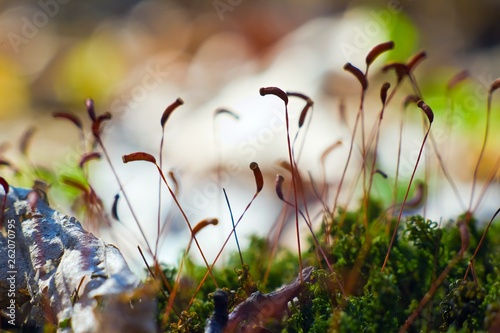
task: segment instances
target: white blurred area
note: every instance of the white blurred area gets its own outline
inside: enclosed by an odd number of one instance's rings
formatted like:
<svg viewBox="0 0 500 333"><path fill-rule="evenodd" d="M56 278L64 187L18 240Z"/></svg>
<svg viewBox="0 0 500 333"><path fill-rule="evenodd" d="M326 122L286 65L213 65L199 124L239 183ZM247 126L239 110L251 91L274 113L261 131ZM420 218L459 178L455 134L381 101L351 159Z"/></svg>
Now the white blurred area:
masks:
<svg viewBox="0 0 500 333"><path fill-rule="evenodd" d="M209 262L213 260L232 227L227 206L222 195L222 186L226 189L235 218L239 217L255 192L255 183L249 163L256 161L265 175L265 186L236 229L243 248L249 234L270 235L283 207L275 193L274 180L277 173L285 176L285 189L290 189L290 174L278 165L279 161L288 160L284 106L281 100L273 96L260 97L258 88L271 86L308 95L315 103L295 145L300 171L305 183L308 206L317 228L321 222L321 208L308 177L308 171L320 189L323 185L320 157L326 149L339 140L344 143L327 157L325 165L326 181L330 189L327 203L332 209L333 200L348 154L352 128L359 103L359 83L341 68L348 61L364 70L365 56L372 47L391 38L383 26L367 32L367 22L377 24L372 10L359 8L300 21L281 17L245 24L237 20L246 17L241 7L224 13L224 22L215 10L193 18L185 8L144 0L130 10L125 18L100 20L95 26L83 26L88 32L85 38L59 37L61 28L49 19L28 42L19 44L19 51L15 53L8 37L0 47L6 63L20 63L17 74L26 79L14 87L20 93L46 96L42 109L52 110L63 105L84 118L83 98L95 97L98 114L109 110L114 117L106 128L104 140L115 168L151 246L156 243L159 176L154 166L145 162L121 163L121 156L136 151L148 152L159 158L161 132L160 119L165 107L179 97L185 101L171 116L166 124L163 157L163 172L173 171L180 186L179 199L193 226L203 218L218 217L219 225L202 229L197 238ZM77 145L77 137L66 124L50 120L49 112L28 114L16 119L6 117L2 122L3 139L18 138L26 123L38 123L43 129L39 135L49 138L33 144L33 160L65 159L69 153L63 148L43 150L43 145ZM161 224L168 220L169 226L161 238L160 261L176 265L190 239L189 229L162 183ZM147 248L122 195L117 209L122 223L115 222L111 230L103 231L103 237L119 247L136 270L144 268L136 247ZM426 150L432 158L432 172L438 174L431 185L426 214L428 218L445 221L464 212L439 170L429 143ZM411 90L405 89L386 113L380 139L379 168L387 173L392 184L395 172L401 99ZM109 210L119 187L105 160L92 164L90 182ZM467 205L470 191L470 179L480 143L466 143L473 152L458 170L453 165L464 158L449 153L447 163ZM366 107L367 133L375 121L381 106L378 90L382 80L395 80L391 75L382 76L379 72L386 56L381 56L370 71L374 87L367 96ZM410 116L404 131L402 159L411 162L423 136L419 115ZM34 17L39 9L35 6L19 6L3 12L1 18L6 31L22 31L19 17ZM359 147L355 148L339 203L358 206L357 196L350 198L349 194L360 169ZM479 216L486 220L497 207L500 193L497 186L488 192L478 210ZM305 102L290 97L289 110L291 140L298 131L298 117ZM286 228L282 241L290 247L296 246L293 220ZM2 104L5 96L0 99L0 105L22 111L29 106L23 101L9 105ZM339 110L341 100L345 101L348 127L343 125ZM214 118L214 111L222 107L238 115L239 120L223 113ZM199 251L193 243L190 254L200 260ZM258 47L257 31L268 38ZM459 147L464 144L457 133L453 144ZM487 176L483 175L476 191L477 197ZM226 251L236 248L235 241L230 239ZM424 159L416 175L423 177ZM304 226L301 230L304 240L308 234ZM486 164L493 165L494 156L488 158ZM219 162L221 175L220 184L217 173Z"/></svg>
<svg viewBox="0 0 500 333"><path fill-rule="evenodd" d="M174 169L181 186L180 201L188 212L192 225L207 217L219 217L219 225L208 227L199 233L198 240L210 262L216 255L232 227L228 209L217 179L217 165L220 157L223 166L221 184L226 189L236 221L255 192L255 182L249 164L254 161L258 163L265 176L265 187L244 217L237 229L243 248L249 234L268 235L282 208L282 204L275 194L274 177L279 173L286 176L286 189L290 184L289 172L277 165L280 160L288 160L284 104L279 98L259 95L259 87L276 86L287 91L303 92L315 101L315 106L296 144L296 149L301 151L299 165L306 183L309 170L321 187L320 156L328 146L340 140L346 143L327 159L328 182L338 182L348 153L350 134L339 122L338 97L325 94L325 85L328 75L336 75L342 84L353 86L353 95L347 97L354 102L358 87L341 69L346 60L339 45L353 38L351 26L368 18L360 10L347 20L340 17L322 18L312 20L288 34L259 59L244 53L248 49L243 36L223 32L206 40L185 69L185 75L178 79L169 76L133 108L125 109L115 130L109 132L107 143L120 148L114 157L118 161L121 154L137 150L145 151L157 154L161 135L160 118L164 107L180 96L185 102L172 115L165 127L165 170ZM152 165L119 165L118 172L126 184L126 188L142 221L148 221L148 239L155 239L156 233L158 176ZM171 231L164 239L160 260L176 264L189 238L189 232L177 208L173 206L168 193L163 192L163 219L170 209L176 211ZM303 100L290 98L289 111L291 140L296 135L299 114L304 105ZM106 180L113 178L106 167L94 173L94 183L100 194L110 188ZM307 194L316 222L320 222L319 214L321 210L309 185ZM238 114L239 120L225 114L214 117L215 111L221 107ZM184 64L175 61L163 67L168 72L177 70ZM285 243L292 247L296 246L295 240L285 231ZM120 215L131 219L122 200ZM227 247L228 252L237 248L232 238ZM359 165L359 156L353 156L352 167ZM362 61L368 47L360 51L358 60ZM198 250L193 244L191 254L199 258ZM294 227L290 223L290 235L295 234ZM301 231L305 240L307 233L304 226ZM136 77L132 75L131 82L140 83ZM353 102L349 111L357 111ZM161 59L161 55L153 55L153 59ZM381 35L380 41L387 40L386 36ZM350 172L346 182L353 178Z"/></svg>

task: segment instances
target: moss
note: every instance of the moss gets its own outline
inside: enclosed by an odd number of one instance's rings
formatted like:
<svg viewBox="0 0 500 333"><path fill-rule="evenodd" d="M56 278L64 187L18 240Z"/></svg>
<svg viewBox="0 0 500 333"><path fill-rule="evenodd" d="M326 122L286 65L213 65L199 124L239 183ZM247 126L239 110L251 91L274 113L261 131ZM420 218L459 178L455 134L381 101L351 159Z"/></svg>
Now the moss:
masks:
<svg viewBox="0 0 500 333"><path fill-rule="evenodd" d="M446 222L432 221L418 215L396 220L391 214L395 206L386 207L394 196L408 204L409 194L413 191L413 209L425 200L425 181L420 188L415 183L395 184L395 190L386 186L384 195L377 197L370 192L373 186L371 177L363 185L364 193L358 209L350 211L336 205L332 212L325 206L321 227L303 248L302 257L285 249L273 247L266 238L251 236L249 247L241 253L232 253L223 267L214 267L209 275L206 266L197 264L188 257L183 262L183 268L179 281L177 268L162 265L157 316L159 328L166 332L204 332L207 320L214 311L213 292L220 287L227 293L227 310L231 311L256 291L268 293L276 290L293 280L297 275L301 266L311 265L315 267L312 277L303 283L299 294L277 318L262 317L260 331L287 332L395 332L404 327L410 332L453 332L486 331L498 318L500 311L500 249L499 226L494 224L483 239L484 227L468 213ZM96 215L106 216L102 203L91 187L86 174L80 166L75 172L62 171L58 174L41 168L32 170L40 178L67 188L67 195L77 213L90 215L90 220L99 220ZM86 106L92 122L92 135L106 156L106 150L101 139L102 122L111 118L109 114L95 115L93 102L87 99ZM412 74L415 64L410 61L406 64L391 64L386 70L396 70L398 82L409 75L414 89L418 90ZM361 107L368 85L368 77L351 64L347 64L344 68L356 77L361 85ZM420 100L416 103L424 112L429 124L418 157L419 161L435 115L427 104ZM124 156L123 162L144 161L155 164L162 173L153 156L143 151ZM364 169L372 174L379 172L384 179L388 176L376 168L376 139L373 155L367 154L365 163L373 167ZM261 95L274 95L282 99L287 107L288 95L276 87L261 88ZM263 177L257 163L252 162L257 188L256 197L263 185ZM367 57L367 67L382 52L393 48L377 47ZM275 184L278 197L284 202L282 179ZM289 146L291 175L299 174L292 162L292 147ZM170 105L162 117L162 128L173 109ZM417 161L411 178L413 181L418 165ZM89 152L97 148L92 144ZM385 108L386 96L382 98Z"/></svg>
<svg viewBox="0 0 500 333"><path fill-rule="evenodd" d="M398 331L434 283L441 272L453 259L460 247L460 237L453 222L439 228L437 223L418 216L409 216L394 246L388 266L382 273L380 268L386 254L389 238L381 228L378 234L370 234L363 225L362 219L358 220L355 213L346 213L342 225L338 224L331 230L332 242L323 246L333 258L343 258L334 262L334 274L326 269L316 269L311 280L305 284L298 298L289 305L288 313L282 318L263 324L274 332L391 332ZM476 281L463 279L467 266L465 259L459 261L436 291L433 298L419 315L410 328L410 332L462 332L487 330L500 309L500 283L498 279L498 250L492 243L499 244L494 237L488 236L484 247L490 251L480 251L481 255L475 259ZM290 280L289 275L297 274L298 258L286 250L279 250L265 286L261 282L267 262L262 259L269 250L265 239L253 236L250 246L242 254L247 265L242 269L216 269L215 274L220 282L232 294L231 307L244 300L248 284L265 291L273 290ZM166 331L187 332L184 327L189 327L189 332L203 332L203 324L213 307L209 296L210 282L206 285L196 301L180 320L183 324L170 326ZM206 268L190 263L189 277L195 280ZM308 251L303 256L303 260L320 265L314 251ZM360 268L356 266L361 250L366 252ZM350 291L344 296L338 282L345 288L350 285ZM370 245L369 249L362 249L368 236ZM239 256L236 252L232 259L235 266ZM349 283L347 278L357 277L357 281ZM482 234L481 228L476 228L476 235ZM359 274L353 274L353 269L359 269ZM190 296L190 289L183 289ZM477 272L490 272L487 274L477 274ZM282 274L291 270L293 274ZM324 239L320 233L317 239ZM466 258L472 254L467 252Z"/></svg>

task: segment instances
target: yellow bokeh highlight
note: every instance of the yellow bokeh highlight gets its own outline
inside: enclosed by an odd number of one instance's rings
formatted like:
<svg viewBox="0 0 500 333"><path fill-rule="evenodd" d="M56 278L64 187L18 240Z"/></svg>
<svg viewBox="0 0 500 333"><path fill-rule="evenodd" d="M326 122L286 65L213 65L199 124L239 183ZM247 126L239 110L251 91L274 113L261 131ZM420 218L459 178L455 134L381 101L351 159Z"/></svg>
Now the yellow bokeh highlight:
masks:
<svg viewBox="0 0 500 333"><path fill-rule="evenodd" d="M20 68L12 61L8 58L0 56L0 118L5 118L5 117L18 115L28 110L29 104L29 93L27 83L23 78Z"/></svg>
<svg viewBox="0 0 500 333"><path fill-rule="evenodd" d="M124 76L126 68L121 47L114 39L111 35L102 34L93 36L76 44L68 53L62 62L56 75L55 88L59 100L73 104L82 102L85 98L90 97L97 101L101 102L114 90L116 86Z"/></svg>

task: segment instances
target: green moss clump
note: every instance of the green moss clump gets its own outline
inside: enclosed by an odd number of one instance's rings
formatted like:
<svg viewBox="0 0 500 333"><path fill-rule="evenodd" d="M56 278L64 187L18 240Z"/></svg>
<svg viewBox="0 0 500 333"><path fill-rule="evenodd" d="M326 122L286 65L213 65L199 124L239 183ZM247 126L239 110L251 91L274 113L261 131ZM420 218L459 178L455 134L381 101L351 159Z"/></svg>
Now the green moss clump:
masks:
<svg viewBox="0 0 500 333"><path fill-rule="evenodd" d="M325 237L325 227L317 236L332 266L333 273L327 267L325 258L319 256L311 238L310 249L303 254L303 261L319 268L314 271L311 279L305 283L299 296L289 304L288 311L280 318L271 319L261 324L273 332L397 332L413 312L444 270L450 268L447 274L409 328L409 332L474 332L486 331L500 311L499 250L499 240L492 236L496 232L500 231L498 226L492 226L474 262L474 275L469 274L464 278L472 253L478 243L483 231L472 218L469 223L470 244L462 259L455 260L461 247L461 240L456 223L450 222L441 226L420 216L408 217L398 234L386 268L381 271L390 239L380 217L373 219L366 225L363 221L363 211L351 212L340 211L329 231L330 240ZM284 249L278 250L270 271L266 273L270 258L270 249L266 239L253 236L249 247L242 254L246 264L242 268L236 252L224 268L215 269L214 273L220 286L226 288L230 296L230 311L256 288L264 293L277 289L298 275L298 257ZM203 332L204 325L213 308L209 294L216 288L208 278L188 312L184 312L180 319L171 314L171 324L166 332ZM189 262L185 278L199 281L206 272L206 268ZM183 289L182 294L191 296L193 289ZM180 301L186 297L179 296Z"/></svg>

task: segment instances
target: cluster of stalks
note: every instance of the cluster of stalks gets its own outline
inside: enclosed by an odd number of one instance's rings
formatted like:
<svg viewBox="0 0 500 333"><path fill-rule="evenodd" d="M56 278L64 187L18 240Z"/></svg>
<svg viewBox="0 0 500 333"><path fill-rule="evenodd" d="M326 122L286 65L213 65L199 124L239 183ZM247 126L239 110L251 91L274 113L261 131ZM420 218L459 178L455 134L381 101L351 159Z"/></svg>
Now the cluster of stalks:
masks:
<svg viewBox="0 0 500 333"><path fill-rule="evenodd" d="M433 282L431 287L402 327L400 331L406 331L429 302L450 271L464 255L469 246L469 224L500 166L500 158L492 169L490 176L477 196L478 171L483 160L490 130L490 118L493 93L500 87L500 80L493 81L489 89L484 137L480 152L475 166L469 202L466 206L447 168L432 131L434 113L422 94L414 74L417 68L426 57L426 52L419 52L405 63L391 63L382 67L383 73L395 73L394 83L384 82L379 90L381 106L374 123L368 125L365 117L365 101L370 90L369 77L371 66L381 55L395 48L393 41L376 45L366 57L364 72L348 62L343 69L353 75L361 87L359 105L351 132L348 154L340 179L330 202L325 159L344 143L337 141L326 149L320 159L322 170L320 189L312 173L308 174L317 198L321 204L324 236L321 240L314 228L314 215L309 211L303 174L299 167L300 153L303 147L297 144L299 134L307 131L306 120L311 120L314 102L305 94L297 92L286 92L276 87L265 87L260 89L260 95L266 98L278 98L283 102L288 152L288 160L280 165L289 172L290 185L285 189L285 175L276 175L275 193L283 203L283 210L291 209L294 220L298 253L298 270L301 282L304 266L300 231L304 223L311 236L318 262L326 263L328 272L335 273L333 260L325 251L336 240L330 231L335 223L343 224L346 212L340 201L344 188L347 171L358 168L351 163L353 155L357 154L362 158L347 198L349 203L356 189L362 187L362 206L360 219L367 230L376 225L384 225L386 235L390 240L384 262L380 268L382 273L391 259L391 253L405 209L421 206L425 207L427 182L430 165L426 163L426 180L415 185L415 176L428 141L437 160L440 170L453 190L457 201L466 213L464 220L458 223L461 239L461 247L455 257ZM159 173L157 235L154 245L145 235L144 222L140 221L126 192L109 154L102 136L103 125L113 117L110 113L96 114L93 100L87 99L85 104L91 124L91 141L88 145L83 123L76 115L69 112L54 112L53 117L71 122L80 131L83 153L78 165L84 175L83 179L67 177L61 179L63 183L80 191L79 201L90 215L87 221L105 221L106 225L111 225L103 204L88 181L87 163L104 157L113 172L119 187L111 211L111 217L119 221L117 209L119 199L123 197L147 249L138 248L152 279L162 283L161 293L168 303L164 310L162 327L166 328L174 312L179 320L178 325L182 325L182 309L177 308L175 303L184 267L193 243L203 259L206 271L187 306L191 306L208 277L217 288L221 288L213 272L214 268L228 242L234 237L238 247L242 267L246 267L240 248L236 229L254 201L264 187L264 177L257 163L253 162L248 166L255 179L256 190L242 213L235 220L226 190L222 189L232 222L232 228L214 260L208 261L198 240L200 230L209 225L218 225L218 218L207 218L195 224L188 217L179 200L179 182L172 170L166 173L163 162L164 138L167 123L172 113L185 103L179 98L166 108L160 120L161 140L158 152L159 162L152 154L145 152L135 152L123 156L123 163L143 161L152 164ZM393 190L393 202L383 215L378 218L380 223L372 223L369 213L375 177L389 178L386 173L378 168L379 143L381 127L387 109L396 94L406 83L413 92L405 98L402 106ZM162 223L161 193L164 185L189 229L191 235L179 265L174 285L170 284L157 258L160 242L167 229L167 223ZM407 111L413 104L422 111L423 136L419 152L402 200L399 202L398 190L403 131ZM287 214L281 214L282 220L276 220L274 238L268 240L272 244L267 271L260 279L262 284L266 284ZM289 114L289 98L298 98L305 103L299 117L298 128L296 134L290 133ZM469 261L464 280L471 274L475 282L474 260L482 244L489 227L500 211L496 211ZM447 89L451 114L453 110L452 92L458 84L469 78L467 72L462 72L450 79ZM346 284L338 281L338 287L345 298L352 293L356 279L356 268ZM34 132L30 129L22 139L20 151L29 160L27 152L29 142ZM356 261L361 265L371 244L371 233L367 231L364 248ZM239 121L239 115L223 108L214 111L214 133L216 129L216 117L226 114ZM1 157L0 163L18 172L11 162ZM33 200L39 200L45 189L38 187L33 190L39 195ZM0 177L0 184L8 191L7 181ZM219 154L219 178L223 159ZM170 221L174 212L170 211L165 221ZM416 187L415 195L410 199L410 191ZM450 125L447 130L450 137L453 130ZM148 263L147 257L152 258L152 263Z"/></svg>

